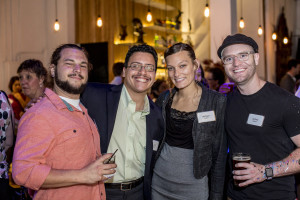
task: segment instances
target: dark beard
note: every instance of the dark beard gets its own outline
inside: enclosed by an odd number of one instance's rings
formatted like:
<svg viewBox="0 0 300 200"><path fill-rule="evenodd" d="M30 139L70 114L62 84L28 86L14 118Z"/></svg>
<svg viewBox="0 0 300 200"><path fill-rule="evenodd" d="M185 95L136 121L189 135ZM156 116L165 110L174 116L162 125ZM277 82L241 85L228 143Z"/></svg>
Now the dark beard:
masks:
<svg viewBox="0 0 300 200"><path fill-rule="evenodd" d="M88 83L83 84L78 88L76 88L71 85L66 81L62 81L58 78L57 71L55 71L55 76L54 78L56 85L64 91L65 91L71 94L81 94L84 90L87 84Z"/></svg>

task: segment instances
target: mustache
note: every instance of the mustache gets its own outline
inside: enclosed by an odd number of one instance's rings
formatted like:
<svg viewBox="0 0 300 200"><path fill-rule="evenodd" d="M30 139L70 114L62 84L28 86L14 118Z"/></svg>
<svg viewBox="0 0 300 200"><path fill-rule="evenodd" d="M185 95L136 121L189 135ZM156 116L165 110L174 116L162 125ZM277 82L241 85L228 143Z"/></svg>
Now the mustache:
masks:
<svg viewBox="0 0 300 200"><path fill-rule="evenodd" d="M150 77L146 75L135 75L132 77L138 77L148 79L150 79Z"/></svg>
<svg viewBox="0 0 300 200"><path fill-rule="evenodd" d="M77 76L82 79L85 78L80 74L71 74L67 76L70 77L76 77Z"/></svg>

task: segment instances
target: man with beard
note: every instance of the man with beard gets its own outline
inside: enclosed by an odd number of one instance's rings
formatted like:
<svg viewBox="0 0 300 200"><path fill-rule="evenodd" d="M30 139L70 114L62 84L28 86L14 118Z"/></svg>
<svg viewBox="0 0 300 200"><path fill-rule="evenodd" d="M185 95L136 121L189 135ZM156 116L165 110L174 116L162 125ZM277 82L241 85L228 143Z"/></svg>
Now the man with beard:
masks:
<svg viewBox="0 0 300 200"><path fill-rule="evenodd" d="M117 171L114 177L105 183L107 199L120 200L122 199L135 200L151 199L151 186L152 172L156 154L158 147L163 136L163 120L160 110L147 96L148 91L154 83L157 65L157 55L153 47L147 45L131 46L126 56L123 70L124 84L120 85L98 84L94 83L88 85L83 94L81 99L83 104L87 107L89 114L96 122L100 133L101 141L101 150L103 153L108 152L113 152L117 149L120 149L116 154L116 163L118 167Z"/></svg>
<svg viewBox="0 0 300 200"><path fill-rule="evenodd" d="M106 197L103 181L107 179L104 175L115 173L116 164L103 164L104 160L109 158L111 154L101 156L99 134L95 125L90 117L88 116L86 108L81 104L79 98L81 93L85 87L88 79L88 72L91 67L88 61L87 53L81 48L72 44L66 44L57 48L52 55L50 69L52 78L54 76L54 85L53 90L46 89L44 98L24 114L20 122L13 160L13 177L16 183L36 191L34 195L34 199L49 199L53 200L70 199L95 199L104 200Z"/></svg>
<svg viewBox="0 0 300 200"><path fill-rule="evenodd" d="M242 199L287 200L293 200L296 198L295 193L295 179L293 174L300 172L300 117L299 113L300 107L300 100L292 94L281 88L273 84L260 79L256 71L259 60L258 46L256 42L251 38L241 34L227 36L218 50L218 56L222 59L227 76L237 84L237 89L228 94L227 106L225 117L225 126L228 136L230 156L234 153L241 152L251 154L251 163L241 163L235 164L236 170L232 171L232 162L230 162L230 168L229 172L233 174L229 183L227 192L229 199L238 200ZM233 179L237 181L238 185L233 186Z"/></svg>

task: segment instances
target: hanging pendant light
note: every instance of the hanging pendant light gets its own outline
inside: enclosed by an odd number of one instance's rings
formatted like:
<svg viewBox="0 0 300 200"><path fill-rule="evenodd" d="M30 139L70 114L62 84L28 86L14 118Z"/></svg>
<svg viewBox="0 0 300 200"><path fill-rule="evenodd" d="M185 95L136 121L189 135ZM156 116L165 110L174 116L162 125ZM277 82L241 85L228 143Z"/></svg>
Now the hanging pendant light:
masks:
<svg viewBox="0 0 300 200"><path fill-rule="evenodd" d="M273 30L274 30L272 34L272 40L275 40L273 41L277 40L277 34L275 30L275 26L274 24L273 26ZM274 0L273 1L273 21L275 25L275 3Z"/></svg>
<svg viewBox="0 0 300 200"><path fill-rule="evenodd" d="M209 5L208 4L208 0L206 0L206 5L204 11L204 15L207 19L209 17L210 13Z"/></svg>
<svg viewBox="0 0 300 200"><path fill-rule="evenodd" d="M288 44L288 37L285 36L283 39L283 43L286 44Z"/></svg>
<svg viewBox="0 0 300 200"><path fill-rule="evenodd" d="M56 19L54 25L54 29L55 31L59 31L60 29L60 25L58 21L58 19Z"/></svg>
<svg viewBox="0 0 300 200"><path fill-rule="evenodd" d="M263 30L261 24L261 5L259 1L259 22L260 24L258 28L258 34L260 37L263 33Z"/></svg>
<svg viewBox="0 0 300 200"><path fill-rule="evenodd" d="M243 17L243 1L241 0L241 17L239 22L239 26L242 30L245 26L245 25Z"/></svg>
<svg viewBox="0 0 300 200"><path fill-rule="evenodd" d="M148 0L148 10L146 18L147 22L151 22L152 20L152 15L150 9L150 0Z"/></svg>
<svg viewBox="0 0 300 200"><path fill-rule="evenodd" d="M98 10L99 8L98 15L96 22L97 27L101 28L103 25L103 21L100 14L99 15L100 8L100 4L99 0L97 0L96 5L96 10Z"/></svg>
<svg viewBox="0 0 300 200"><path fill-rule="evenodd" d="M242 30L245 26L244 20L242 16L240 19L239 26Z"/></svg>
<svg viewBox="0 0 300 200"><path fill-rule="evenodd" d="M259 36L263 34L263 30L261 25L259 25L258 32L258 34Z"/></svg>
<svg viewBox="0 0 300 200"><path fill-rule="evenodd" d="M277 40L277 35L275 31L274 31L272 35L272 40L275 40L273 41Z"/></svg>
<svg viewBox="0 0 300 200"><path fill-rule="evenodd" d="M56 12L55 16L56 14L56 19L54 25L54 29L55 31L59 31L60 30L60 26L57 16L57 0L55 0L55 14Z"/></svg>
<svg viewBox="0 0 300 200"><path fill-rule="evenodd" d="M102 27L103 23L102 19L100 15L98 15L97 20L97 25L99 28Z"/></svg>

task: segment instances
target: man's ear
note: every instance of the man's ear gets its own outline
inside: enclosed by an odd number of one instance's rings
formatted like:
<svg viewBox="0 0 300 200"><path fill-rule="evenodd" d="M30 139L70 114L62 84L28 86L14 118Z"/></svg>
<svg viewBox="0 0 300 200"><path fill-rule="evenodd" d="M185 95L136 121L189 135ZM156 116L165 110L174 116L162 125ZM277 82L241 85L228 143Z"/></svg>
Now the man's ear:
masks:
<svg viewBox="0 0 300 200"><path fill-rule="evenodd" d="M125 75L126 69L127 68L123 67L122 77L125 78Z"/></svg>
<svg viewBox="0 0 300 200"><path fill-rule="evenodd" d="M255 53L254 56L255 65L257 66L259 63L259 53Z"/></svg>
<svg viewBox="0 0 300 200"><path fill-rule="evenodd" d="M53 77L55 76L55 65L53 64L51 64L49 68L50 68L50 72L52 78Z"/></svg>

